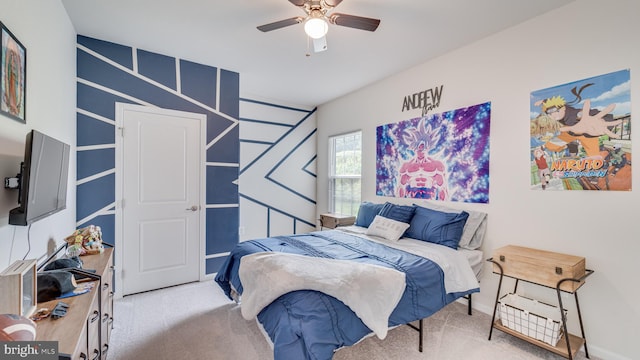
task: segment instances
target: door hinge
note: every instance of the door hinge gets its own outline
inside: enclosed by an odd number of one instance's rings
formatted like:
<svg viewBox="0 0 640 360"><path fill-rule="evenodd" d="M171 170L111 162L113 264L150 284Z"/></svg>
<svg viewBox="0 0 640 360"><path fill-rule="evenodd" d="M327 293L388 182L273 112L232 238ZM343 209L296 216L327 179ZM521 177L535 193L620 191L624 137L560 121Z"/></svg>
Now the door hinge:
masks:
<svg viewBox="0 0 640 360"><path fill-rule="evenodd" d="M119 133L120 136L123 137L124 137L124 127L117 127L117 129Z"/></svg>

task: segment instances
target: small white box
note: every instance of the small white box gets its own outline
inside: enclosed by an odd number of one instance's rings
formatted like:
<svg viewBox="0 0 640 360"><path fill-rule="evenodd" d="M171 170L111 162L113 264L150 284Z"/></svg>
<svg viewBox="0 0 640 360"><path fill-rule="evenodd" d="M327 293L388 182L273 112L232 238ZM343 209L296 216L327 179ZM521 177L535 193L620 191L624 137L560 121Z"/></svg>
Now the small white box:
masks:
<svg viewBox="0 0 640 360"><path fill-rule="evenodd" d="M9 313L29 317L35 310L37 303L37 269L36 271L37 260L33 259L31 260L19 260L15 262L3 271L0 275L0 313Z"/></svg>
<svg viewBox="0 0 640 360"><path fill-rule="evenodd" d="M502 325L525 335L544 342L553 346L555 346L563 334L562 320L559 307L548 304L514 294L507 294L500 299L499 304L499 312ZM565 315L568 310L564 309Z"/></svg>

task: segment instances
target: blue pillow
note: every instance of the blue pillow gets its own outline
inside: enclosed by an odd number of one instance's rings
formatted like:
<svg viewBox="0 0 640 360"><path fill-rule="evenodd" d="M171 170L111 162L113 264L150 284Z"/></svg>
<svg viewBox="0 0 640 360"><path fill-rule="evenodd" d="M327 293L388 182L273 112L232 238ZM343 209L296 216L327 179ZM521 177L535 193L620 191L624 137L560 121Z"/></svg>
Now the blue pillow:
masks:
<svg viewBox="0 0 640 360"><path fill-rule="evenodd" d="M355 224L356 226L367 227L372 223L375 217L382 208L384 204L378 204L365 201L360 205Z"/></svg>
<svg viewBox="0 0 640 360"><path fill-rule="evenodd" d="M412 238L442 245L457 249L459 243L469 214L465 211L458 213L448 213L422 207L416 205L415 213L411 221L410 226L405 235Z"/></svg>
<svg viewBox="0 0 640 360"><path fill-rule="evenodd" d="M379 215L387 218L405 223L410 223L413 216L414 216L415 206L406 206L398 205L386 202L378 214Z"/></svg>

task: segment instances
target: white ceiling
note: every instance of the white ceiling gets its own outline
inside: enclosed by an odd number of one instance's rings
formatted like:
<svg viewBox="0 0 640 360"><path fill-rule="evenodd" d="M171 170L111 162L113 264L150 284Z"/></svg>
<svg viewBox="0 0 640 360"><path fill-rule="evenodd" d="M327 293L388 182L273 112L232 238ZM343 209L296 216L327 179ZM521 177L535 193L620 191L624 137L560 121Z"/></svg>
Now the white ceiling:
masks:
<svg viewBox="0 0 640 360"><path fill-rule="evenodd" d="M78 34L222 68L240 73L240 94L304 107L319 105L367 85L566 4L575 0L345 0L332 12L382 19L379 28L372 32L331 25L327 35L328 51L307 55L307 40L302 23L266 33L257 30L256 26L297 16L304 16L303 12L286 0L61 0Z"/></svg>

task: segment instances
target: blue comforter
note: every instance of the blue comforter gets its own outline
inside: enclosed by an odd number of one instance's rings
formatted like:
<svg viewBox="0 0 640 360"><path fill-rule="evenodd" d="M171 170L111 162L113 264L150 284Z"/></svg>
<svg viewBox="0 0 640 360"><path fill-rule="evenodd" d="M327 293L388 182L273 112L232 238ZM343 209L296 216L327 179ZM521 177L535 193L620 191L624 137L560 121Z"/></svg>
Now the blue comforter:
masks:
<svg viewBox="0 0 640 360"><path fill-rule="evenodd" d="M380 265L396 269L406 274L406 286L403 296L389 319L389 326L400 325L428 317L456 299L480 290L476 288L464 292L446 293L444 283L444 273L436 263L422 257L337 230L331 230L299 235L274 237L238 243L218 272L215 280L230 299L232 286L241 295L243 290L238 273L241 258L245 255L258 252L270 251L292 253L310 256L349 260ZM352 345L371 332L349 307L335 298L316 291L305 290L291 292L280 297L260 312L258 318L274 344L274 356L275 360L296 359L331 359L335 350L341 347Z"/></svg>

